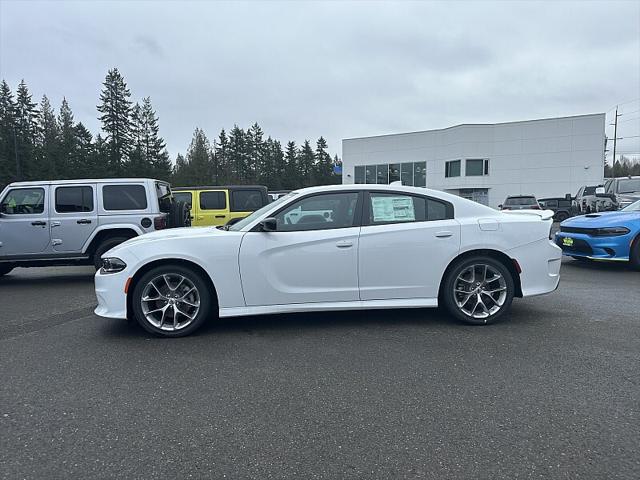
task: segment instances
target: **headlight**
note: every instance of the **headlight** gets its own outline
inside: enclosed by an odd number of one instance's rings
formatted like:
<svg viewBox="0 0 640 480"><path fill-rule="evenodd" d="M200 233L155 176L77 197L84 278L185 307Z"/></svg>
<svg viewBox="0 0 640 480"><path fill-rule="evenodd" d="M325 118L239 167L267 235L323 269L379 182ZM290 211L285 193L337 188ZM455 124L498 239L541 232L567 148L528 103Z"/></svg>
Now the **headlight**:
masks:
<svg viewBox="0 0 640 480"><path fill-rule="evenodd" d="M620 236L628 234L631 231L625 227L607 227L605 228L599 228L594 231L593 236Z"/></svg>
<svg viewBox="0 0 640 480"><path fill-rule="evenodd" d="M112 257L108 258L102 258L102 264L101 273L105 274L114 273L120 272L126 268L125 262L118 258Z"/></svg>

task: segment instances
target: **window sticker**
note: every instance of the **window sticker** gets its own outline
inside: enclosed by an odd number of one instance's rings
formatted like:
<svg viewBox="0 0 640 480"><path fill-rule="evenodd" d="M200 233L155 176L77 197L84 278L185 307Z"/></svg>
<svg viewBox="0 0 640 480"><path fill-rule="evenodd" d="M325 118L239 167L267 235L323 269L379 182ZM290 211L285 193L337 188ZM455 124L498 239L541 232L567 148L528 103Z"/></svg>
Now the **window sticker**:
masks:
<svg viewBox="0 0 640 480"><path fill-rule="evenodd" d="M415 221L415 211L412 197L400 196L375 196L370 198L372 202L373 220L375 222Z"/></svg>

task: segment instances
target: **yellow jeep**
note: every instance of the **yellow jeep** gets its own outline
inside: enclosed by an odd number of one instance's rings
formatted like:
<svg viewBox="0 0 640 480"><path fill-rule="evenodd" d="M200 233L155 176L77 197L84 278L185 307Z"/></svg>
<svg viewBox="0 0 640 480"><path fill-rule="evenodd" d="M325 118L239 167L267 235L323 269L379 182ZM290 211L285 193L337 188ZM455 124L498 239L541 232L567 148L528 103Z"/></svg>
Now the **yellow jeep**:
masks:
<svg viewBox="0 0 640 480"><path fill-rule="evenodd" d="M242 186L208 186L186 187L172 187L173 196L178 201L182 201L188 204L191 209L192 226L214 226L232 224L270 202L267 193L267 188L263 186L244 185Z"/></svg>

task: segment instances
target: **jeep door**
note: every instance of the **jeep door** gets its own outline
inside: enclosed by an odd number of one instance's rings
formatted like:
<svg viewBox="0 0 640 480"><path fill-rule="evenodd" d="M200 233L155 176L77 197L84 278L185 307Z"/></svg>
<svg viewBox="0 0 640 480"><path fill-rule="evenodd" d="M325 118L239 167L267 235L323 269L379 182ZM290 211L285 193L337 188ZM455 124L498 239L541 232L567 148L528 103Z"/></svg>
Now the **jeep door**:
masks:
<svg viewBox="0 0 640 480"><path fill-rule="evenodd" d="M96 184L72 184L66 185L52 186L50 215L51 223L51 240L54 251L59 252L72 252L81 253L85 244L92 235L98 224L96 193Z"/></svg>
<svg viewBox="0 0 640 480"><path fill-rule="evenodd" d="M11 188L0 202L0 257L40 254L48 249L50 238L47 197L49 193L49 185L33 187L19 187Z"/></svg>

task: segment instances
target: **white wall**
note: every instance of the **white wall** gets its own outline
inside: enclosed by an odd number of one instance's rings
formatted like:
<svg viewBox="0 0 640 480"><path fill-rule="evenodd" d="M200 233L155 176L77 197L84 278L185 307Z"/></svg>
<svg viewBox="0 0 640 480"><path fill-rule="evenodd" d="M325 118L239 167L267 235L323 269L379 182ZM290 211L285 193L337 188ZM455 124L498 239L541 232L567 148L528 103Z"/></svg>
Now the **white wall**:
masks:
<svg viewBox="0 0 640 480"><path fill-rule="evenodd" d="M576 193L580 186L603 183L603 177L605 114L592 114L578 116L484 125L461 125L439 130L349 139L343 140L343 183L354 183L354 165L427 161L427 186L434 189L489 188L489 205L494 207L503 202L507 195L533 194L540 198ZM464 168L465 158L490 158L490 171L488 176L466 178ZM445 179L445 161L462 159L462 176Z"/></svg>

